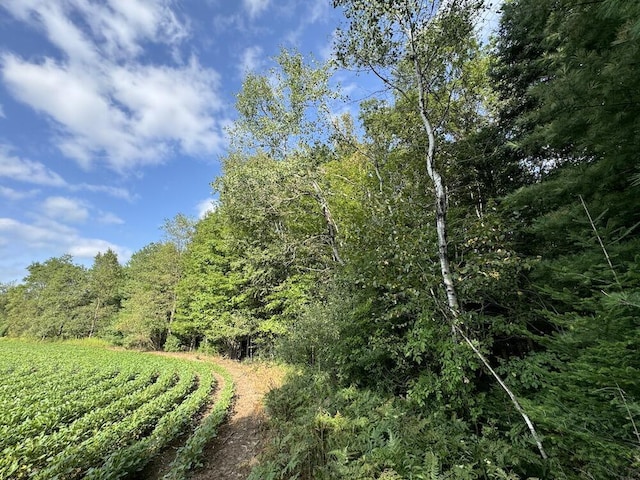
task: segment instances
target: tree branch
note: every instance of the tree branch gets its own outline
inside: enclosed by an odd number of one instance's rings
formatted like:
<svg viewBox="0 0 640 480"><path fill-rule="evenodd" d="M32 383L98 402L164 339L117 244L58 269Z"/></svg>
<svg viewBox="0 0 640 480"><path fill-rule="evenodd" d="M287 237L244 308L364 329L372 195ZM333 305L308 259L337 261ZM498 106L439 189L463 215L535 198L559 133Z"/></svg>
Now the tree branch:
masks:
<svg viewBox="0 0 640 480"><path fill-rule="evenodd" d="M476 355L510 398L513 405L525 421L543 459L549 459L544 449L540 438L532 422L520 404L517 398L510 388L506 384L495 370L491 366L487 359L473 343L458 325L457 326L454 322L453 327L471 348Z"/></svg>

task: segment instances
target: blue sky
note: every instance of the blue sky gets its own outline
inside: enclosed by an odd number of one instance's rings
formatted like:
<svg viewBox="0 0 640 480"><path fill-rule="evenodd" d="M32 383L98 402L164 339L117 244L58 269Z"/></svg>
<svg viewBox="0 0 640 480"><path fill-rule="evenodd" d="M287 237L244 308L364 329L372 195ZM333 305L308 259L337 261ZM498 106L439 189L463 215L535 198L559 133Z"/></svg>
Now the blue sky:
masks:
<svg viewBox="0 0 640 480"><path fill-rule="evenodd" d="M282 46L323 61L330 55L332 35L342 19L329 0L1 0L0 5L0 282L21 281L30 263L69 253L77 262L90 266L96 253L112 248L124 264L133 252L162 237L160 226L178 213L199 218L212 204L211 182L219 173L227 142L225 129L235 117L234 102L246 71L265 72ZM345 108L355 111L359 101L371 95L379 86L343 71L336 76L352 100Z"/></svg>
<svg viewBox="0 0 640 480"><path fill-rule="evenodd" d="M30 263L70 252L77 262L89 265L97 252L112 248L123 263L139 248L161 238L160 225L180 212L197 218L210 204L212 196L210 183L220 171L219 158L225 154L225 126L234 119L234 98L247 71L264 71L281 47L293 48L322 60L330 53L331 37L341 18L328 1L287 0L3 0L0 4L0 282L22 280Z"/></svg>

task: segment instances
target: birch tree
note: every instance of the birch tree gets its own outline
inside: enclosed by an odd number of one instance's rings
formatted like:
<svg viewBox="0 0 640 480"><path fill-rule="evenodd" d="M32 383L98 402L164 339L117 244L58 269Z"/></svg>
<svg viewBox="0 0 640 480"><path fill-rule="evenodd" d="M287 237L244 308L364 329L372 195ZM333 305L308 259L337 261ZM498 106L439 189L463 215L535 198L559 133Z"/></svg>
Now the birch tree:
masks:
<svg viewBox="0 0 640 480"><path fill-rule="evenodd" d="M431 182L435 207L438 253L442 283L446 296L448 308L447 314L454 337L461 336L507 394L527 425L542 457L547 458L541 441L531 421L514 394L494 369L473 340L465 332L461 307L456 290L448 249L448 234L447 215L449 200L438 149L446 134L442 127L446 124L451 105L462 94L463 68L474 32L474 21L482 10L482 0L450 0L445 2L433 0L334 0L334 7L341 7L347 20L347 26L338 32L336 43L336 56L343 66L361 68L376 75L394 93L415 104L424 131L420 141L423 145L425 170Z"/></svg>

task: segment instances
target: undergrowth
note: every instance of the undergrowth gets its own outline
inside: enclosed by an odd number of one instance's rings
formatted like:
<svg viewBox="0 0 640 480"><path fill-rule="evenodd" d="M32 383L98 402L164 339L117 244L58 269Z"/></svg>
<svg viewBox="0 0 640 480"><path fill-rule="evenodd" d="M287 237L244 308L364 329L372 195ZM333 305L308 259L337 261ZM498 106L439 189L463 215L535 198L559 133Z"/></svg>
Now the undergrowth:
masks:
<svg viewBox="0 0 640 480"><path fill-rule="evenodd" d="M413 479L520 479L526 462L528 472L537 461L533 451L526 451L498 437L490 427L478 432L456 415L445 416L440 409L419 408L407 400L353 387L341 387L335 384L327 373L307 372L292 375L282 388L269 393L266 404L272 430L272 439L263 456L262 460L249 477L253 480L288 479L355 479L374 480Z"/></svg>

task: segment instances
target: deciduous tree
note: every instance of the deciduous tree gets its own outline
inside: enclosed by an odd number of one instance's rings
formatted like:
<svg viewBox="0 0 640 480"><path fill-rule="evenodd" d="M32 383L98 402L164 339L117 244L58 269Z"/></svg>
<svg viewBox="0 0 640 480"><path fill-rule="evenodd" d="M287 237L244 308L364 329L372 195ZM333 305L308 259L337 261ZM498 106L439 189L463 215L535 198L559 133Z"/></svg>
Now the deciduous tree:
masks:
<svg viewBox="0 0 640 480"><path fill-rule="evenodd" d="M180 277L180 257L176 246L172 243L152 243L133 254L125 269L125 279L122 307L114 328L123 337L126 344L145 348L162 349L168 334L175 310L176 287Z"/></svg>
<svg viewBox="0 0 640 480"><path fill-rule="evenodd" d="M91 324L88 336L90 337L108 325L120 308L121 292L124 279L123 267L119 264L116 253L109 248L106 252L97 254L94 258L94 262L92 268L88 271L89 279L89 294L93 306L93 310Z"/></svg>

